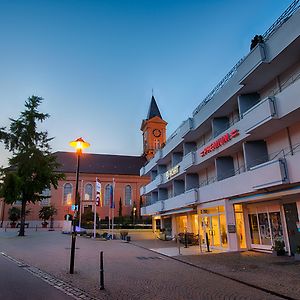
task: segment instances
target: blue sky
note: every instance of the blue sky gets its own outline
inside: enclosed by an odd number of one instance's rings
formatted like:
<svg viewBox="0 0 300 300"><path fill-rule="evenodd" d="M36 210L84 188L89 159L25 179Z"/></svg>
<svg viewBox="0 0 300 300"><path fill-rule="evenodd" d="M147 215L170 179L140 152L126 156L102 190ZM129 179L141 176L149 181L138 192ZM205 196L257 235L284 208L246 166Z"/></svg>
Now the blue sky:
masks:
<svg viewBox="0 0 300 300"><path fill-rule="evenodd" d="M108 0L42 0L0 0L0 87L1 95L0 126L7 126L9 117L17 118L24 105L26 98L34 94L45 98L40 110L50 113L51 118L43 125L55 139L52 143L53 150L73 151L67 144L71 140L80 136L90 142L91 146L88 151L94 153L104 153L138 155L142 153L142 138L140 130L141 121L146 116L152 93L152 88L163 117L168 123L168 136L172 133L214 87L238 60L249 52L250 41L255 34L263 34L292 1L282 0L221 1L159 0ZM0 145L0 165L6 165L9 154Z"/></svg>

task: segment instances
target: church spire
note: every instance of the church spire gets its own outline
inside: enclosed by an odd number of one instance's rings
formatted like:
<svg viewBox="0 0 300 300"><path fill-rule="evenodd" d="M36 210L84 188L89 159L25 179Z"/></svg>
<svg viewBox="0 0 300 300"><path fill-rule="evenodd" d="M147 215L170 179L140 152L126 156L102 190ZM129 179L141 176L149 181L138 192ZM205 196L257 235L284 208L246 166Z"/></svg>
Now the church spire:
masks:
<svg viewBox="0 0 300 300"><path fill-rule="evenodd" d="M158 117L162 119L162 116L161 115L155 99L153 95L152 96L148 112L147 119L148 120L149 120L154 117Z"/></svg>
<svg viewBox="0 0 300 300"><path fill-rule="evenodd" d="M141 130L143 133L143 155L149 160L154 156L157 150L162 148L166 141L166 128L167 122L163 120L155 99L152 93L152 96L148 112L147 119L142 120Z"/></svg>

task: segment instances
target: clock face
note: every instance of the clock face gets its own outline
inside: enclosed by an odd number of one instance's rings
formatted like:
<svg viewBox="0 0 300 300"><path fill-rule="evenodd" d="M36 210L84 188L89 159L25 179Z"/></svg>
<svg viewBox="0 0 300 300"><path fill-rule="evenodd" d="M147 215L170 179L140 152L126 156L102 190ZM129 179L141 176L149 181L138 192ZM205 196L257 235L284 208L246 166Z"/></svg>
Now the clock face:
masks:
<svg viewBox="0 0 300 300"><path fill-rule="evenodd" d="M153 131L153 135L156 137L160 137L161 135L161 131L158 129L154 129Z"/></svg>

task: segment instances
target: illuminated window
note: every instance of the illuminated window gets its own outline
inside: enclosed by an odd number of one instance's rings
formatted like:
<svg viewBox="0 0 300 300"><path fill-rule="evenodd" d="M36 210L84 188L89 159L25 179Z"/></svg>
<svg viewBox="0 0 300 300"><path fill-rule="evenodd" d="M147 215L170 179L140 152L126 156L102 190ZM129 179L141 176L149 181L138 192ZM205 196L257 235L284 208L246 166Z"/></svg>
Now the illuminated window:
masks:
<svg viewBox="0 0 300 300"><path fill-rule="evenodd" d="M132 195L132 189L130 185L126 185L128 186L125 186L125 204L126 206L130 206L131 205Z"/></svg>
<svg viewBox="0 0 300 300"><path fill-rule="evenodd" d="M93 197L93 188L92 184L86 184L85 187L85 191L84 200L88 201L92 201Z"/></svg>
<svg viewBox="0 0 300 300"><path fill-rule="evenodd" d="M66 183L64 186L63 191L63 204L66 205L71 205L72 203L72 185L70 183Z"/></svg>
<svg viewBox="0 0 300 300"><path fill-rule="evenodd" d="M107 186L106 184L105 190L104 205L107 206L110 204L110 200L111 186L109 183Z"/></svg>

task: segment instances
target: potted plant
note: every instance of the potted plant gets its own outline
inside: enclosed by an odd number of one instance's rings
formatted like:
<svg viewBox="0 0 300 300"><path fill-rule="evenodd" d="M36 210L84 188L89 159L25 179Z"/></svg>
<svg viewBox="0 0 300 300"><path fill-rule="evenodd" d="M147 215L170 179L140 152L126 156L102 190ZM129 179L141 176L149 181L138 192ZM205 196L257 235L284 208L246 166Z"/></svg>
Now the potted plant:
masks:
<svg viewBox="0 0 300 300"><path fill-rule="evenodd" d="M272 249L276 252L277 256L281 256L285 255L285 244L283 240L275 240L274 244L272 248Z"/></svg>
<svg viewBox="0 0 300 300"><path fill-rule="evenodd" d="M10 224L11 228L15 228L16 226L16 222L20 219L21 215L21 212L19 208L15 207L11 207L8 212L8 217L11 222Z"/></svg>
<svg viewBox="0 0 300 300"><path fill-rule="evenodd" d="M298 245L295 252L295 259L296 261L300 261L300 245Z"/></svg>
<svg viewBox="0 0 300 300"><path fill-rule="evenodd" d="M57 209L53 206L52 205L50 206L45 206L40 209L39 214L39 218L43 220L42 225L43 228L46 228L48 224L48 220L53 218L53 216L57 213Z"/></svg>

